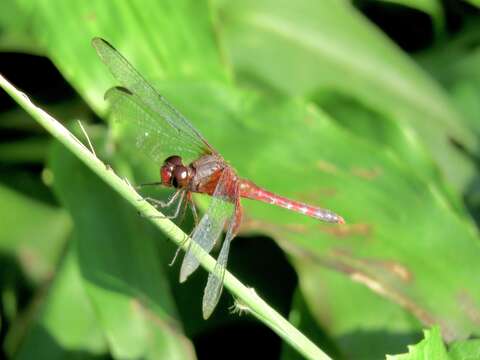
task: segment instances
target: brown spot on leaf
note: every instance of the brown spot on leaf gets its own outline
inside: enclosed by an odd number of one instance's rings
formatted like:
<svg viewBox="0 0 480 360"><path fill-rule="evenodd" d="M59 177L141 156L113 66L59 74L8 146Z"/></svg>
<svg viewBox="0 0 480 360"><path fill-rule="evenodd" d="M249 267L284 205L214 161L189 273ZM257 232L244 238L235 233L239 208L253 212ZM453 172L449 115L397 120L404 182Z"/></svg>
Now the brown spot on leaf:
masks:
<svg viewBox="0 0 480 360"><path fill-rule="evenodd" d="M240 231L248 233L254 231L258 229L264 230L268 233L269 232L283 232L287 231L293 233L304 234L308 232L308 226L300 224L293 223L287 224L276 224L269 222L255 219L245 216L240 227Z"/></svg>
<svg viewBox="0 0 480 360"><path fill-rule="evenodd" d="M414 281L412 275L407 268L396 262L391 261L364 259L358 259L347 251L343 251L337 250L329 255L322 255L314 251L311 251L285 238L285 234L281 232L277 234L273 234L276 240L282 248L295 258L302 264L309 263L328 268L344 274L354 281L362 284L381 296L399 305L411 313L425 325L430 326L436 324L440 326L444 338L448 341L455 339L459 334L454 324L449 324L441 315L437 316L407 293L402 291L402 287L392 286L390 281L384 278L385 269L388 269L389 272L404 281ZM378 267L375 269L365 267L365 263L373 263Z"/></svg>
<svg viewBox="0 0 480 360"><path fill-rule="evenodd" d="M360 271L355 271L349 274L351 279L366 286L374 292L393 301L408 310L426 325L440 324L441 328L445 337L453 336L453 330L449 328L435 317L435 316L418 304L407 295L390 287L386 284L372 276Z"/></svg>
<svg viewBox="0 0 480 360"><path fill-rule="evenodd" d="M369 224L354 224L350 225L330 226L319 225L320 231L339 238L342 238L350 236L368 236L372 234L372 226Z"/></svg>
<svg viewBox="0 0 480 360"><path fill-rule="evenodd" d="M460 304L460 308L464 311L469 319L473 322L478 325L480 325L480 309L475 303L473 299L467 291L468 290L463 290L457 297Z"/></svg>
<svg viewBox="0 0 480 360"><path fill-rule="evenodd" d="M379 265L383 267L388 271L395 275L402 280L406 282L407 282L411 281L412 277L412 273L404 266L397 262L393 261L379 261Z"/></svg>
<svg viewBox="0 0 480 360"><path fill-rule="evenodd" d="M355 271L350 274L350 278L354 281L361 283L365 285L373 291L379 294L384 295L384 296L389 294L386 288L378 281L360 272L356 271Z"/></svg>
<svg viewBox="0 0 480 360"><path fill-rule="evenodd" d="M281 240L280 245L300 260L303 264L308 261L323 267L326 267L347 275L353 281L363 284L373 291L381 296L390 300L401 306L410 312L426 325L440 324L443 335L448 339L454 337L455 331L444 322L437 318L425 308L416 302L411 297L395 287L389 286L388 282L372 273L366 269L361 269L362 264L354 262L350 260L345 261L342 257L336 256L342 252L339 251L331 256L322 256L314 252L305 249L291 242Z"/></svg>
<svg viewBox="0 0 480 360"><path fill-rule="evenodd" d="M329 173L330 174L334 174L338 173L338 168L333 164L323 160L318 160L315 165L316 165L316 168L323 172Z"/></svg>
<svg viewBox="0 0 480 360"><path fill-rule="evenodd" d="M86 13L85 18L85 20L89 22L93 22L97 21L97 17L95 12L91 11L93 12L90 12Z"/></svg>
<svg viewBox="0 0 480 360"><path fill-rule="evenodd" d="M305 225L293 223L289 224L287 224L283 225L284 228L289 231L294 233L303 234L307 233L308 229L309 228Z"/></svg>
<svg viewBox="0 0 480 360"><path fill-rule="evenodd" d="M368 180L372 180L376 178L381 175L382 172L380 168L376 167L372 169L368 169L359 167L353 167L351 170L352 174L358 177Z"/></svg>
<svg viewBox="0 0 480 360"><path fill-rule="evenodd" d="M352 254L353 253L343 250L336 249L332 251L334 257L342 258L349 263L354 267L358 269L362 269L367 270L374 272L388 273L392 275L400 280L404 282L410 282L413 278L413 274L403 265L396 261L388 260L383 260L368 258L362 258Z"/></svg>
<svg viewBox="0 0 480 360"><path fill-rule="evenodd" d="M169 334L174 336L179 343L183 345L184 351L184 355L188 354L188 359L192 359L195 358L195 353L192 345L188 338L186 338L180 325L177 319L171 316L170 317L166 311L165 314L165 318L162 318L155 313L143 303L140 299L136 298L131 301L131 305L134 311L139 312L150 322L159 328L164 332L168 332Z"/></svg>
<svg viewBox="0 0 480 360"><path fill-rule="evenodd" d="M172 332L176 333L180 335L181 333L181 327L176 319L169 317L165 319L160 318L158 315L153 312L147 307L146 307L140 299L132 299L132 308L137 312L141 312L149 321L153 323L157 326L161 328L168 328Z"/></svg>
<svg viewBox="0 0 480 360"><path fill-rule="evenodd" d="M54 274L50 266L29 246L21 246L18 252L18 256L20 263L27 273L34 274L37 280L41 279L43 280L52 278Z"/></svg>

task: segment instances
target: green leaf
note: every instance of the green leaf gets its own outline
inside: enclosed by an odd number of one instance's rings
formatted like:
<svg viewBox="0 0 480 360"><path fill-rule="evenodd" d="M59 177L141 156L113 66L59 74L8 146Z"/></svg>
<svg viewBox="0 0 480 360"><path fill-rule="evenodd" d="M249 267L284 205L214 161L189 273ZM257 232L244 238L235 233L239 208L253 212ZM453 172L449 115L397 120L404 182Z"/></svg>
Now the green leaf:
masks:
<svg viewBox="0 0 480 360"><path fill-rule="evenodd" d="M26 196L7 187L0 185L0 216L2 223L0 234L0 251L15 256L24 270L33 281L37 283L44 280L52 274L66 240L67 235L71 229L71 223L67 213L63 210Z"/></svg>
<svg viewBox="0 0 480 360"><path fill-rule="evenodd" d="M471 21L459 32L450 40L439 43L434 47L424 52L417 57L420 63L431 72L434 77L448 90L452 101L463 115L466 122L476 136L480 137L480 124L478 120L480 116L480 108L478 100L480 93L480 52L478 46L471 44L477 44L480 39L480 27L475 21ZM480 189L478 179L478 172L475 172L475 177L468 185L464 192L465 199L473 216L478 220L479 199ZM476 159L478 151L470 153L471 157Z"/></svg>
<svg viewBox="0 0 480 360"><path fill-rule="evenodd" d="M429 182L434 182L436 186L449 200L454 207L463 207L459 198L452 194L451 190L447 187L439 170L432 158L429 152L425 147L421 139L408 124L398 122L392 118L384 116L380 113L350 98L336 94L330 95L325 95L315 98L316 102L321 103L324 110L338 123L349 130L362 137L381 146L386 151L392 151L410 167L411 171L416 173L417 176L422 177Z"/></svg>
<svg viewBox="0 0 480 360"><path fill-rule="evenodd" d="M30 138L25 140L17 141L9 143L4 143L0 144L0 161L7 163L30 162L41 162L45 157L45 151L48 146L47 140L43 139Z"/></svg>
<svg viewBox="0 0 480 360"><path fill-rule="evenodd" d="M463 190L473 175L473 165L450 144L450 137L470 149L474 149L477 142L440 87L382 34L362 17L348 3L330 0L318 2L304 1L296 2L263 0L257 1L230 2L219 9L225 44L241 81L251 85L261 86L268 91L277 91L292 96L310 96L319 92L335 92L352 98L372 108L395 121L406 125L406 131L413 129L420 138L447 177L457 189Z"/></svg>
<svg viewBox="0 0 480 360"><path fill-rule="evenodd" d="M161 85L161 92L206 135L212 145L237 169L240 176L248 178L269 190L291 198L332 209L345 217L348 225L341 227L321 224L305 217L276 207L247 200L243 202L245 209L244 231L267 234L276 240L284 250L292 256L302 281L311 268L305 266L326 267L340 272L407 310L426 325L440 323L447 338L460 338L479 331L470 310L480 308L480 286L471 275L472 271L480 271L478 239L474 226L463 207L453 207L433 179L417 176L406 163L386 149L346 132L327 116L300 100L289 100L282 98L265 98L235 91L231 88L209 84L191 86L177 83ZM320 289L315 287L312 293L305 294L307 303L313 304ZM123 146L134 155L137 151L129 142ZM410 331L407 326L399 330Z"/></svg>
<svg viewBox="0 0 480 360"><path fill-rule="evenodd" d="M362 283L353 281L342 274L342 268L337 271L332 271L306 261L296 261L296 267L299 272L300 288L310 315L331 339L335 339L337 350L342 355L335 358L360 359L381 359L385 353L401 353L408 344L414 343L420 340L422 325L411 313L399 305L372 291ZM300 310L297 305L292 310L292 315ZM307 330L306 334L310 334Z"/></svg>
<svg viewBox="0 0 480 360"><path fill-rule="evenodd" d="M25 1L5 1L2 5L2 11L0 14L0 24L2 24L2 31L0 34L0 47L2 51L15 51L33 53L37 53L41 51L38 49L36 40L31 28L31 19L26 13L34 13L35 2L27 0Z"/></svg>
<svg viewBox="0 0 480 360"><path fill-rule="evenodd" d="M15 356L16 359L42 358L47 359L78 358L93 358L107 351L107 344L103 336L92 304L88 298L83 285L74 247L70 246L67 254L51 286L35 323L24 340L19 351Z"/></svg>
<svg viewBox="0 0 480 360"><path fill-rule="evenodd" d="M459 341L452 344L449 349L449 356L454 360L474 360L480 358L480 339L474 339L470 340Z"/></svg>
<svg viewBox="0 0 480 360"><path fill-rule="evenodd" d="M76 240L79 264L87 293L96 311L98 320L114 357L125 358L152 358L187 359L195 358L192 346L182 333L167 280L155 251L154 241L158 240L153 233L145 229L146 222L113 191L74 157L62 147L57 146L52 158L52 169L55 179L55 189L65 206L70 211L75 222ZM89 196L84 196L81 189L88 189Z"/></svg>
<svg viewBox="0 0 480 360"><path fill-rule="evenodd" d="M480 41L480 27L477 22L473 21L466 24L465 28L449 41L442 42L418 55L417 58L420 64L432 74L448 91L453 102L462 113L468 125L475 133L477 137L480 135L480 126L477 120L478 116L478 103L473 98L477 97L480 90L480 73L479 69L480 57L480 52L479 47L475 45Z"/></svg>
<svg viewBox="0 0 480 360"><path fill-rule="evenodd" d="M409 354L395 355L391 356L387 354L387 360L418 360L429 359L448 360L449 358L441 337L440 332L438 327L435 327L430 330L424 330L424 337L426 338L416 345L409 346Z"/></svg>
<svg viewBox="0 0 480 360"><path fill-rule="evenodd" d="M468 2L473 5L477 7L480 7L480 0L465 0Z"/></svg>
<svg viewBox="0 0 480 360"><path fill-rule="evenodd" d="M34 28L34 32L44 51L56 65L65 77L84 97L96 109L105 109L106 105L103 99L104 91L112 84L112 80L96 56L90 44L92 38L98 36L107 39L132 61L146 77L159 79L169 77L211 79L224 82L230 77L222 66L215 39L210 11L207 0L196 1L180 0L157 1L153 0L129 2L108 2L97 0L85 2L81 0L70 1L67 6L62 0L44 0L36 2L35 7L24 10ZM190 37L195 33L195 41Z"/></svg>

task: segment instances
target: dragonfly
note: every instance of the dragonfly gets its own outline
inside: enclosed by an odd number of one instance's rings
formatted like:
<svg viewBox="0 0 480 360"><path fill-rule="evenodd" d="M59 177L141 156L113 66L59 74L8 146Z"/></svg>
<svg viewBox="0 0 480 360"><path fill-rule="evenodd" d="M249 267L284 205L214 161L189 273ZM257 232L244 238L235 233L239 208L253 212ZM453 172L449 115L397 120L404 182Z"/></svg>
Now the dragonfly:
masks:
<svg viewBox="0 0 480 360"><path fill-rule="evenodd" d="M344 224L344 219L332 211L286 198L263 189L247 179L240 178L236 172L183 115L178 111L106 40L94 37L92 44L100 58L120 85L109 89L104 96L110 104L110 111L114 119L121 121L127 132L136 143L136 147L156 163L160 164L160 181L155 184L175 189L169 201L154 201L162 207L170 207L177 201L177 209L173 217L177 216L181 207L187 204L192 208L196 224L190 238L207 253L210 253L225 232L222 245L213 272L209 274L202 301L202 310L204 319L208 319L217 305L221 295L231 242L238 233L243 214L240 198L256 200L284 208L330 223ZM184 256L180 271L180 282L184 282L199 266L199 262L190 245ZM204 215L198 220L192 197L193 193L206 194L213 197Z"/></svg>

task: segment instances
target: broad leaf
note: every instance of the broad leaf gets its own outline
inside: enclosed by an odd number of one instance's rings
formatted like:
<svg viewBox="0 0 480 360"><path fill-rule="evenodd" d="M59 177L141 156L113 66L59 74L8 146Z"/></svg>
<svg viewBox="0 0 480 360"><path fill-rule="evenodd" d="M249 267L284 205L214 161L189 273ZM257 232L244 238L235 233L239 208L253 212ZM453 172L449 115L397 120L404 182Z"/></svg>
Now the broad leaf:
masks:
<svg viewBox="0 0 480 360"><path fill-rule="evenodd" d="M80 273L74 248L71 246L48 293L41 308L40 313L36 318L36 322L32 327L15 358L20 359L43 358L48 359L75 358L93 358L107 351L107 345L102 335L94 309L85 291Z"/></svg>
<svg viewBox="0 0 480 360"><path fill-rule="evenodd" d="M416 360L429 359L448 360L449 358L444 344L443 344L439 329L436 327L431 330L426 330L424 333L426 338L419 343L415 345L409 346L409 350L408 354L397 355L393 356L387 356L387 360Z"/></svg>
<svg viewBox="0 0 480 360"><path fill-rule="evenodd" d="M300 281L317 266L327 267L340 272L403 307L426 325L440 323L446 338L461 338L479 330L470 314L480 307L480 288L471 274L477 271L480 250L473 225L463 208L452 207L447 199L432 181L416 176L403 161L385 149L360 139L343 130L324 114L300 101L255 98L228 88L209 85L192 87L166 84L160 89L202 132L216 149L237 169L239 174L279 194L332 209L345 217L347 225L343 227L326 225L297 214L265 204L243 200L246 210L243 231L268 233L291 255L300 275ZM320 289L314 287L312 292L306 293L307 303L316 303L312 300ZM138 151L130 144L122 144L133 152Z"/></svg>
<svg viewBox="0 0 480 360"><path fill-rule="evenodd" d="M57 261L71 227L71 222L65 211L27 196L5 186L0 185L0 217L2 221L0 236L0 252L16 257L23 269L34 282L39 282L45 279L53 273Z"/></svg>
<svg viewBox="0 0 480 360"><path fill-rule="evenodd" d="M346 2L330 0L312 2L307 0L298 2L262 0L256 1L228 2L219 9L225 43L236 70L240 75L240 80L268 91L277 91L292 96L311 96L320 93L339 93L360 102L402 125L406 132L415 131L449 180L461 191L473 176L474 167L450 142L451 137L469 149L475 149L477 142L442 90L430 77Z"/></svg>

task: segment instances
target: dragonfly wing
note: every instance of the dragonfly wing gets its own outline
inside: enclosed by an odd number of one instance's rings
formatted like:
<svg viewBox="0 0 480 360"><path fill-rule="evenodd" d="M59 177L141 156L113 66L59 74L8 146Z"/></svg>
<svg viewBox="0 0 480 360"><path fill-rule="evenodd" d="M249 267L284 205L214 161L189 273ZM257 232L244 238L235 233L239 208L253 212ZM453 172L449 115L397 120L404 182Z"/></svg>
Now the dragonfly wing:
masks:
<svg viewBox="0 0 480 360"><path fill-rule="evenodd" d="M197 158L205 153L205 148L201 144L191 143L189 139L181 136L176 128L160 125L164 124L158 119L158 115L149 108L144 105L143 102L128 89L121 87L115 87L108 90L104 97L111 103L111 114L115 121L122 122L122 136L135 143L138 148L157 163L161 163L169 156L173 154L181 156L186 161Z"/></svg>
<svg viewBox="0 0 480 360"><path fill-rule="evenodd" d="M212 195L213 198L206 213L202 218L192 234L192 241L204 249L208 253L211 251L223 231L226 221L234 215L235 205L234 193L228 191L234 186L237 186L236 181L232 181L235 175L231 169L226 168L220 177L214 193ZM187 252L182 263L180 273L180 282L184 282L199 266L199 262L191 247Z"/></svg>
<svg viewBox="0 0 480 360"><path fill-rule="evenodd" d="M230 248L230 244L234 236L234 230L235 226L234 222L236 219L235 214L230 218L228 229L219 255L213 272L209 274L207 284L205 288L202 304L203 319L208 319L213 312L219 301L223 287L223 282Z"/></svg>
<svg viewBox="0 0 480 360"><path fill-rule="evenodd" d="M150 119L155 120L148 123L156 126L154 127L160 135L166 132L185 142L196 148L202 149L204 153L211 153L215 152L203 137L184 116L183 116L140 75L135 69L114 47L104 40L99 38L95 38L92 43L102 61L106 64L112 74L130 93L130 95L137 98L137 104L151 115ZM124 118L128 121L134 121L134 118ZM139 125L146 125L144 123L136 124ZM171 149L165 149L166 152Z"/></svg>

